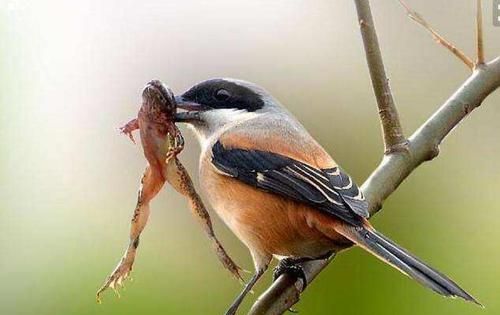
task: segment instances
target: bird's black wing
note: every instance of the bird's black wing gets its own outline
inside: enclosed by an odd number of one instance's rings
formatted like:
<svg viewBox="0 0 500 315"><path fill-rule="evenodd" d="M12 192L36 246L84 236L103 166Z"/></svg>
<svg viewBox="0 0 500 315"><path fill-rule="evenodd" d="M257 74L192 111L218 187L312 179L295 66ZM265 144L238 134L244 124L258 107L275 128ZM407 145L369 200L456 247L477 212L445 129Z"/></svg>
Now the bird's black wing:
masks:
<svg viewBox="0 0 500 315"><path fill-rule="evenodd" d="M354 225L360 225L364 219L369 217L368 206L361 192L349 176L337 167L326 169L318 169L296 160L279 154L258 150L226 149L219 141L212 147L212 164L221 172L254 187L302 202L303 202L337 217Z"/></svg>

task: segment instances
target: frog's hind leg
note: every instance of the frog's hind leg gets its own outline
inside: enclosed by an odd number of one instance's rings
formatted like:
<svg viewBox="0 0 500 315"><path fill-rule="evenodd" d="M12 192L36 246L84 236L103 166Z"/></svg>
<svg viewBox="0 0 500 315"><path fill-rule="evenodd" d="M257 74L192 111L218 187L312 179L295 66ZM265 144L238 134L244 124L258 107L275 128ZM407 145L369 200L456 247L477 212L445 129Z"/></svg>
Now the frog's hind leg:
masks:
<svg viewBox="0 0 500 315"><path fill-rule="evenodd" d="M198 220L200 224L209 238L214 249L219 259L225 268L231 272L237 279L243 282L241 274L242 269L235 263L227 253L219 241L214 232L210 216L200 197L194 188L191 178L182 164L177 158L172 158L166 163L165 168L166 179L174 188L178 192L187 198L192 213Z"/></svg>
<svg viewBox="0 0 500 315"><path fill-rule="evenodd" d="M147 167L142 178L138 193L137 203L131 220L129 243L127 248L123 256L118 264L111 274L107 278L105 282L97 293L97 299L99 302L101 293L109 287L116 290L117 287L122 285L122 282L127 279L130 274L135 259L136 253L139 243L139 237L146 225L149 217L150 212L149 203L157 194L161 189L165 181L163 175L157 172L155 172L153 168Z"/></svg>

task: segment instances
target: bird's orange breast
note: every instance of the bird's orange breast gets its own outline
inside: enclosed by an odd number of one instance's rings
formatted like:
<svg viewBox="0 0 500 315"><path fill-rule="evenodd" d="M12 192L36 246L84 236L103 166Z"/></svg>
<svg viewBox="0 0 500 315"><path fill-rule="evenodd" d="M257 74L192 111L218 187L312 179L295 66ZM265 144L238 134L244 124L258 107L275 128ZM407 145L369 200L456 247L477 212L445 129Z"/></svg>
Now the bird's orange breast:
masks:
<svg viewBox="0 0 500 315"><path fill-rule="evenodd" d="M218 214L234 233L251 251L273 255L304 257L319 257L331 250L337 250L350 244L346 239L334 231L334 225L339 223L337 219L330 215L321 212L304 204L270 193L254 188L235 179L219 173L207 159L206 163L202 162L200 175L202 188L207 193L207 197Z"/></svg>
<svg viewBox="0 0 500 315"><path fill-rule="evenodd" d="M341 224L337 218L302 203L261 190L219 172L211 163L212 154L210 144L202 153L200 167L200 179L203 191L211 204L221 218L250 250L255 257L255 253L271 255L306 257L319 257L329 251L347 247L351 243L335 231L335 225ZM335 167L336 163L324 149L312 138L302 126L287 116L269 116L265 119L253 120L235 126L222 133L217 139L224 147L265 151L283 155L321 169Z"/></svg>

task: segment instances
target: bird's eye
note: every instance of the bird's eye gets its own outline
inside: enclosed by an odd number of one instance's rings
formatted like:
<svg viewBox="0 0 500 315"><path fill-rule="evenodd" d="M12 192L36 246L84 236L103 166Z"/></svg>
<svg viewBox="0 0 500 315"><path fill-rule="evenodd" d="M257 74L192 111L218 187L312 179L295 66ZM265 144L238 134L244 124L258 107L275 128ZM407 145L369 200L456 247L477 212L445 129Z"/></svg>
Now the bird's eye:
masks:
<svg viewBox="0 0 500 315"><path fill-rule="evenodd" d="M230 92L224 89L218 89L214 94L214 98L218 101L224 101L230 98L231 95Z"/></svg>

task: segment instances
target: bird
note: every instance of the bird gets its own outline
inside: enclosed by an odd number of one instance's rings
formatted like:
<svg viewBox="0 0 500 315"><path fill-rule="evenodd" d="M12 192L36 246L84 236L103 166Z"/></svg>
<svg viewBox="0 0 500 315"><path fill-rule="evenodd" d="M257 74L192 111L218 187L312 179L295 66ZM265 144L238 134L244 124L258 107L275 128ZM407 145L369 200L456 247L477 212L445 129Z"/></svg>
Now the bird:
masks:
<svg viewBox="0 0 500 315"><path fill-rule="evenodd" d="M175 123L185 123L193 131L201 147L199 163L199 179L202 192L220 218L248 249L253 261L255 272L225 314L234 315L243 299L268 268L273 258L280 260L274 272L275 279L283 273L289 273L301 278L306 286L307 279L298 262L324 258L356 245L428 288L443 296L460 298L481 305L478 301L452 280L427 264L376 230L369 222L368 204L361 191L351 178L293 115L275 98L263 88L251 82L228 78L212 78L196 84L175 98L178 108L183 109L176 114Z"/></svg>

